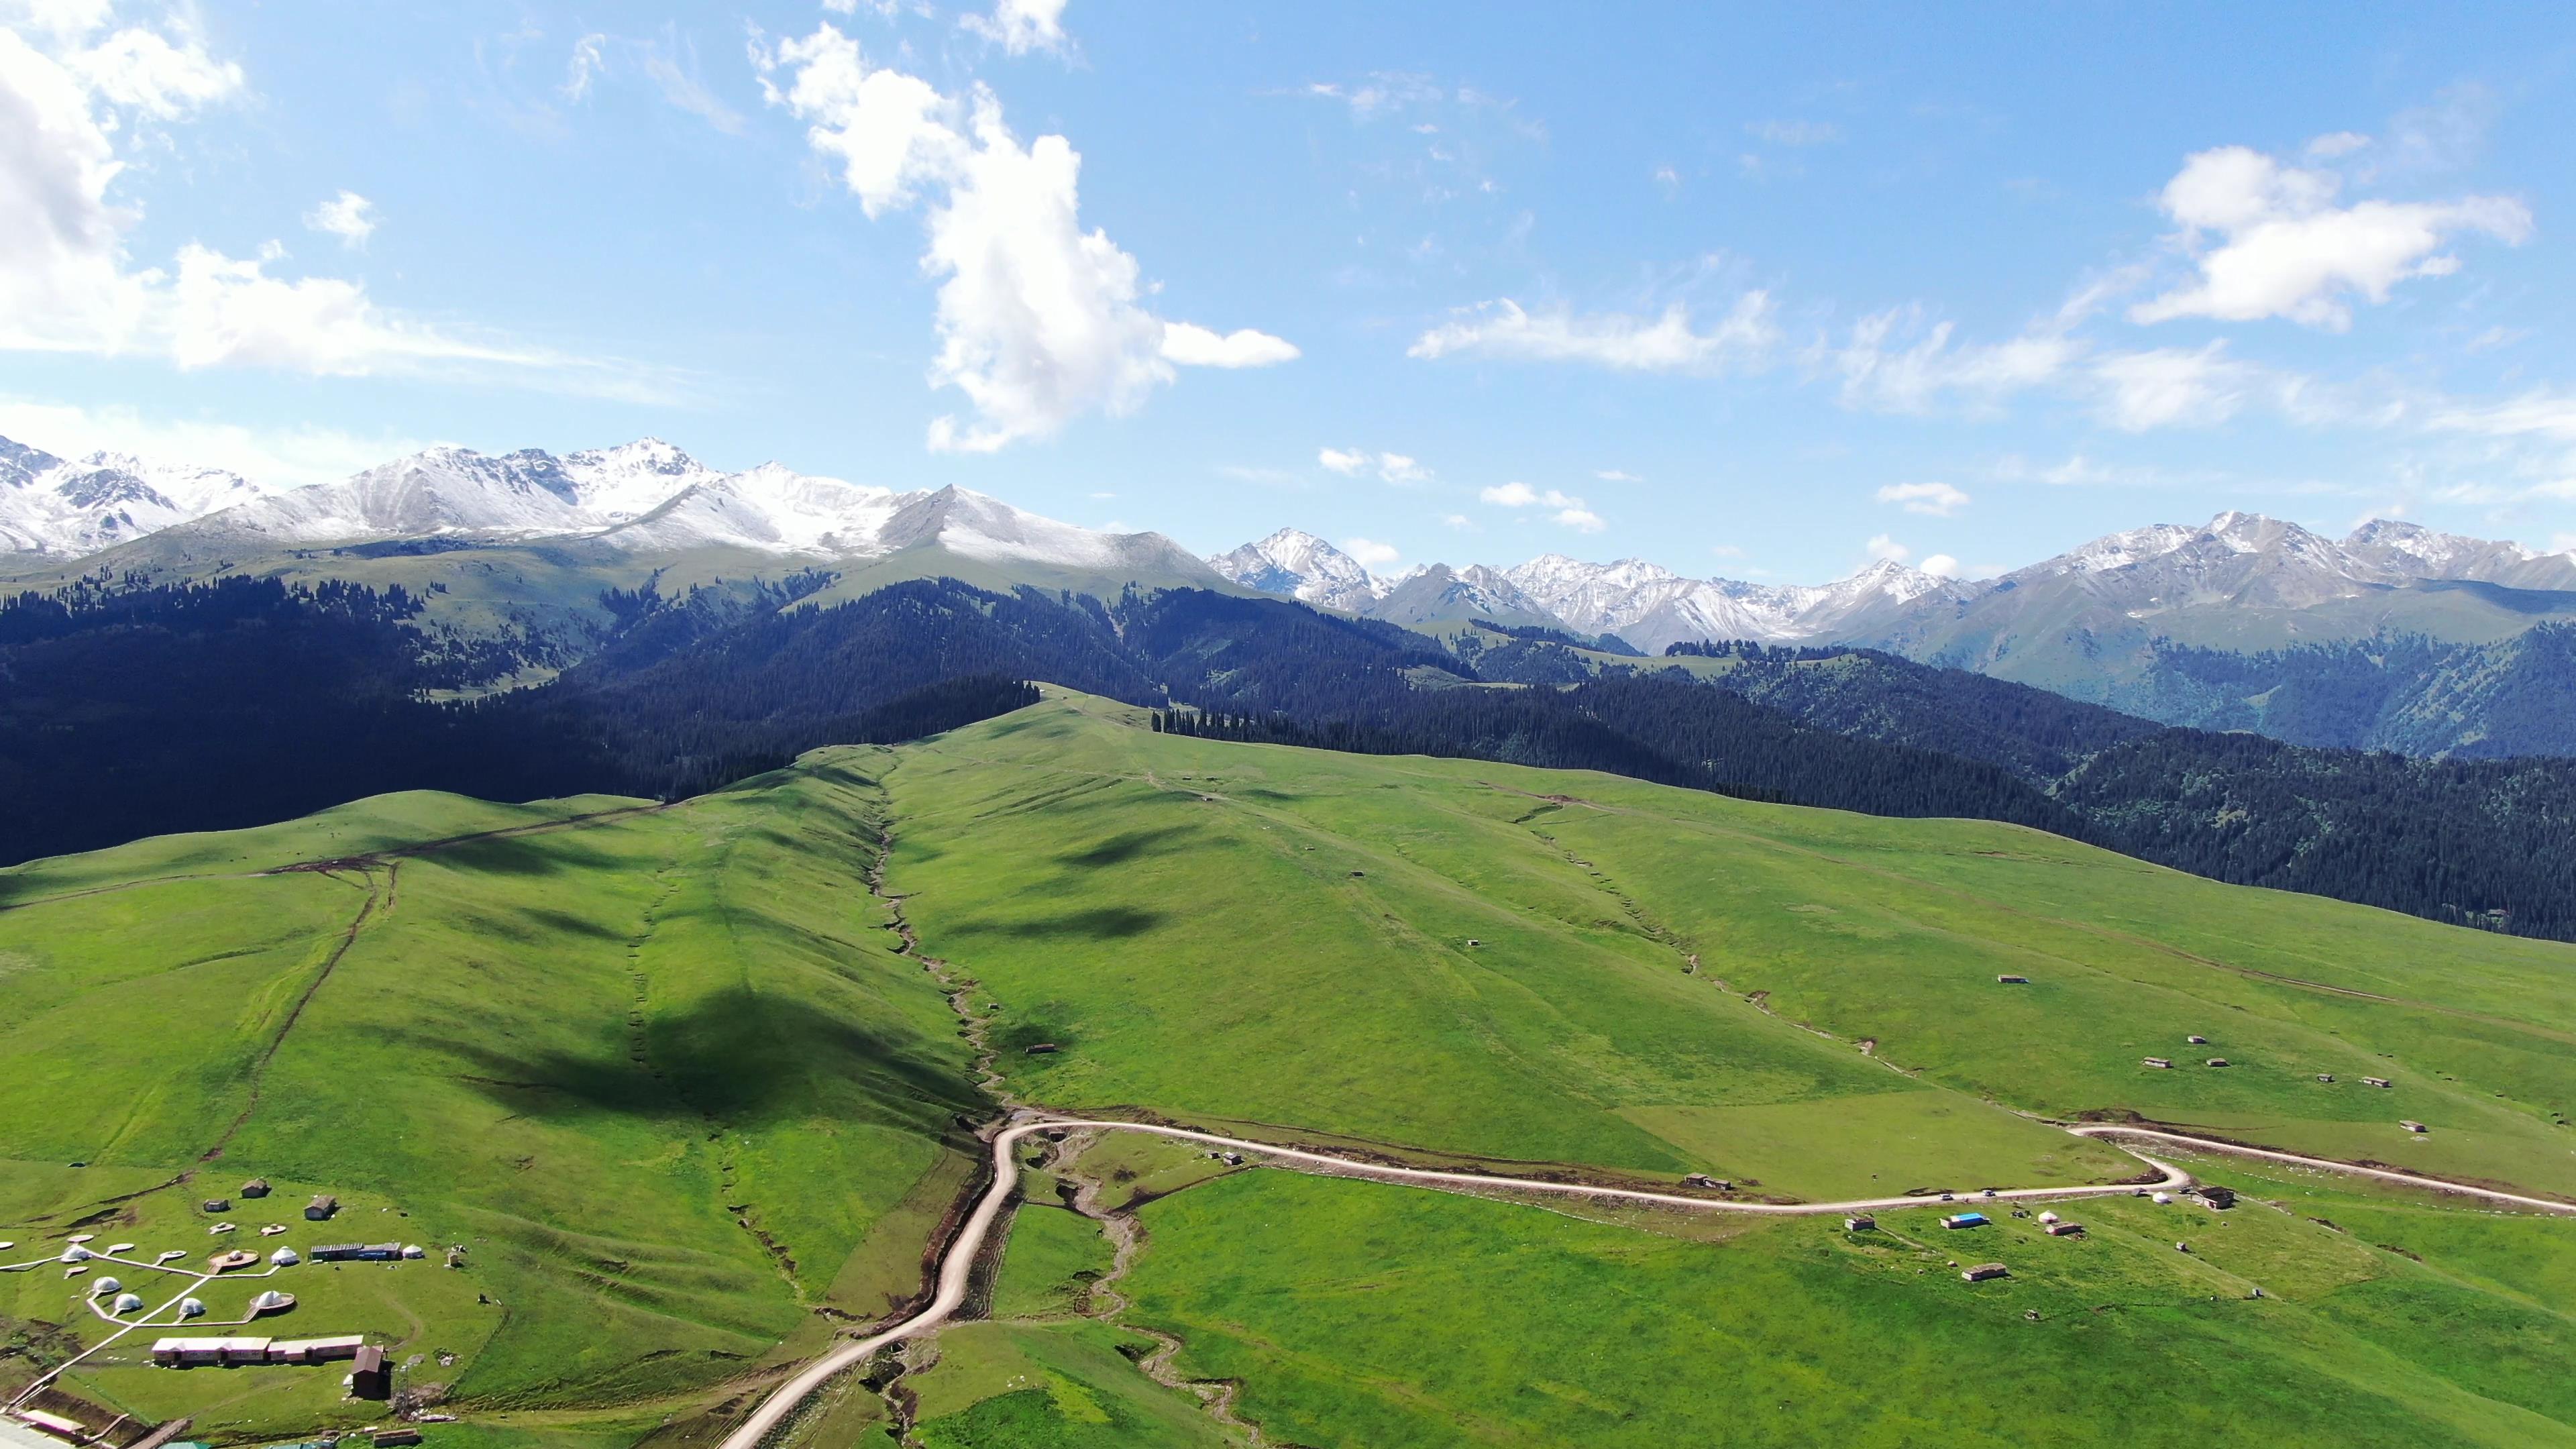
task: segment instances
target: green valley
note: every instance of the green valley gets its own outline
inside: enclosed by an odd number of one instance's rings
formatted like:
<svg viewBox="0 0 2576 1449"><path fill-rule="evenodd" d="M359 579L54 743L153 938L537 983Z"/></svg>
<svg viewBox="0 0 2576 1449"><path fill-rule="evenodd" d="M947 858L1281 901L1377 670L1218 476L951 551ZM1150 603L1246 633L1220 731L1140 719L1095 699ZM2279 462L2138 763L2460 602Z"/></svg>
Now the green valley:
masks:
<svg viewBox="0 0 2576 1449"><path fill-rule="evenodd" d="M1315 1445L1659 1443L1728 1428L1731 1442L1901 1444L1954 1435L2073 1444L2233 1431L2283 1445L2576 1442L2576 1411L2545 1367L2568 1349L2576 1221L2216 1155L2185 1165L2245 1195L2231 1210L2119 1194L2065 1206L2090 1232L2052 1237L2019 1205L1952 1233L1928 1194L2127 1183L2155 1169L2054 1122L2132 1122L2576 1200L2576 949L2186 876L2020 827L1771 806L1587 772L1241 744L1155 732L1145 711L1051 688L1040 705L901 747L843 747L675 806L601 796L510 806L425 794L377 797L273 828L152 840L0 872L0 1264L0 1390L11 1393L114 1331L52 1258L79 1232L159 1252L396 1239L426 1257L280 1268L294 1310L254 1329L142 1327L68 1369L67 1402L243 1445L386 1420L329 1368L153 1369L143 1349L166 1333L364 1334L391 1349L403 1408L450 1414L434 1446L715 1444L796 1365L913 1305L986 1170L975 1132L1014 1107L1189 1127L1380 1162L1639 1188L1762 1204L1928 1195L1853 1233L1835 1216L1766 1217L1318 1177L1118 1131L1025 1142L1018 1205L977 1262L966 1316L836 1378L774 1440L783 1445L1234 1444L1245 1435ZM206 1282L207 1323L243 1317L254 1281ZM1960 1265L1993 1259L2010 1277L1965 1285Z"/></svg>

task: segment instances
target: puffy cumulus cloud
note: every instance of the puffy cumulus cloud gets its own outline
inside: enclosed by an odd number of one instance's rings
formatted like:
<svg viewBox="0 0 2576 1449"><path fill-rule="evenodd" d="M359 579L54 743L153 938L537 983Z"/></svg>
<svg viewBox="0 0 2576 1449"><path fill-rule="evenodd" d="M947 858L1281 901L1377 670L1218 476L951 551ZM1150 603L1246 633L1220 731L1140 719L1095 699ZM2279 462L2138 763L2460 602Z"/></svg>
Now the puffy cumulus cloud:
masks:
<svg viewBox="0 0 2576 1449"><path fill-rule="evenodd" d="M1873 560L1902 564L1912 557L1912 549L1896 541L1889 535L1883 533L1872 536L1864 546L1866 554Z"/></svg>
<svg viewBox="0 0 2576 1449"><path fill-rule="evenodd" d="M1600 532L1607 528L1606 520L1588 508L1584 500L1553 489L1539 491L1518 480L1501 485L1484 487L1479 493L1479 501L1489 505L1513 509L1545 508L1553 523L1583 532Z"/></svg>
<svg viewBox="0 0 2576 1449"><path fill-rule="evenodd" d="M1779 337L1767 293L1756 290L1743 293L1725 317L1707 331L1695 329L1687 304L1676 301L1653 318L1618 312L1578 314L1561 307L1534 314L1509 298L1490 301L1420 335L1407 352L1420 360L1472 354L1512 360L1588 363L1621 371L1716 372L1760 366Z"/></svg>
<svg viewBox="0 0 2576 1449"><path fill-rule="evenodd" d="M960 18L960 27L1002 46L1010 54L1016 56L1039 50L1063 55L1070 43L1062 22L1067 0L998 0L990 15L967 14Z"/></svg>
<svg viewBox="0 0 2576 1449"><path fill-rule="evenodd" d="M1956 558L1946 554L1935 554L1926 557L1918 567L1920 572L1943 579L1957 579L1964 571Z"/></svg>
<svg viewBox="0 0 2576 1449"><path fill-rule="evenodd" d="M2093 363L2092 374L2100 389L2102 411L2107 421L2126 431L2139 432L2167 426L2209 426L2226 420L2238 411L2259 379L2254 368L2226 357L2224 343L2214 341L2198 349L2159 349L2106 356Z"/></svg>
<svg viewBox="0 0 2576 1449"><path fill-rule="evenodd" d="M338 237L343 245L351 249L363 250L378 225L373 203L366 197L343 189L336 197L321 203L303 216L303 223L308 229Z"/></svg>
<svg viewBox="0 0 2576 1449"><path fill-rule="evenodd" d="M1318 463L1332 472L1351 477L1373 474L1387 483L1408 484L1426 481L1431 477L1431 472L1411 456L1387 452L1373 453L1366 450L1343 450L1326 447L1319 450Z"/></svg>
<svg viewBox="0 0 2576 1449"><path fill-rule="evenodd" d="M808 122L812 149L833 163L869 218L921 205L927 237L923 269L938 279L933 385L959 388L975 407L973 422L943 416L931 425L928 444L937 451L986 452L1050 435L1089 411L1125 415L1174 378L1176 366L1261 367L1296 357L1294 346L1265 334L1168 323L1141 305L1140 265L1101 230L1081 228L1078 207L1079 155L1062 135L1045 135L1025 144L1007 127L999 100L980 84L964 95L946 95L918 77L870 63L856 41L827 23L802 40L754 41L753 55L768 100Z"/></svg>
<svg viewBox="0 0 2576 1449"><path fill-rule="evenodd" d="M1251 329L1241 329L1222 335L1212 330L1185 322L1166 322L1162 345L1162 357L1178 365L1229 368L1263 367L1297 359L1302 354L1296 346L1280 338Z"/></svg>
<svg viewBox="0 0 2576 1449"><path fill-rule="evenodd" d="M2516 246L2534 234L2531 213L2521 201L2505 196L2469 196L2442 202L2395 202L2373 199L2338 207L2341 176L2323 169L2294 166L2241 145L2194 153L2161 192L2159 206L2182 228L2175 240L2196 265L2198 280L2133 305L2129 317L2144 325L2188 316L2240 322L2279 317L2338 332L2350 326L2353 297L2384 303L2395 284L2409 279L2447 275L2460 267L2457 255L2444 249L2454 236L2479 233ZM2346 142L2325 137L2330 154Z"/></svg>
<svg viewBox="0 0 2576 1449"><path fill-rule="evenodd" d="M1367 568L1376 569L1400 562L1402 552L1394 545L1361 537L1354 537L1342 541L1338 546L1343 552Z"/></svg>
<svg viewBox="0 0 2576 1449"><path fill-rule="evenodd" d="M1969 494L1943 481L1883 485L1875 492L1876 502L1897 504L1910 513L1942 517L1952 516L1971 501Z"/></svg>
<svg viewBox="0 0 2576 1449"><path fill-rule="evenodd" d="M285 278L267 271L284 253L273 242L247 261L192 242L166 267L135 267L124 242L140 213L113 193L127 162L119 146L237 96L245 86L239 65L212 57L182 16L155 27L115 25L109 6L57 2L28 8L25 29L0 29L0 217L0 349L164 357L185 368L243 364L330 375L502 366L563 372L584 389L664 398L666 392L618 370L551 353L457 337L374 304L361 283L330 277ZM337 219L344 237L365 219L363 200L344 194Z"/></svg>
<svg viewBox="0 0 2576 1449"><path fill-rule="evenodd" d="M1819 346L1809 359L1841 378L1840 398L1845 406L1907 414L1927 414L1961 399L1972 409L1992 408L2010 395L2059 381L2082 356L2087 345L2064 330L2082 316L2075 302L2068 309L2020 336L1997 343L1973 344L1956 342L1954 322L1929 322L1920 306L1894 308L1859 319L1843 344Z"/></svg>

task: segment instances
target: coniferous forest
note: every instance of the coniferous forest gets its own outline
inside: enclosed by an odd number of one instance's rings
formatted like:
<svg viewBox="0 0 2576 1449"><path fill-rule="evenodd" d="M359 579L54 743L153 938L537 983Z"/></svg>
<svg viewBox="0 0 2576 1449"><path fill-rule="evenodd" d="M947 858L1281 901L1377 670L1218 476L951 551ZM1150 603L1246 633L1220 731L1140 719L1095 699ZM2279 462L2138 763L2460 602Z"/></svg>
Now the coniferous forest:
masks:
<svg viewBox="0 0 2576 1449"><path fill-rule="evenodd" d="M819 579L745 592L631 592L602 599L612 623L578 661L542 685L484 693L557 644L527 639L480 643L421 626L422 602L400 591L231 578L205 585L105 584L0 602L0 861L86 849L151 834L262 823L391 789L433 788L508 800L593 791L677 798L765 771L819 745L914 739L1025 705L1041 680L1154 708L1155 727L1197 735L1383 754L1417 753L1591 769L1751 798L1891 815L1986 818L2037 827L2222 880L2305 891L2513 933L2576 938L2576 760L2525 759L2437 762L2166 727L2040 691L1863 651L1710 646L1690 651L1728 664L1705 680L1533 631L1455 649L1428 635L1279 601L1181 589L1108 600L1025 588L1003 595L944 579L907 582L831 607L799 606Z"/></svg>

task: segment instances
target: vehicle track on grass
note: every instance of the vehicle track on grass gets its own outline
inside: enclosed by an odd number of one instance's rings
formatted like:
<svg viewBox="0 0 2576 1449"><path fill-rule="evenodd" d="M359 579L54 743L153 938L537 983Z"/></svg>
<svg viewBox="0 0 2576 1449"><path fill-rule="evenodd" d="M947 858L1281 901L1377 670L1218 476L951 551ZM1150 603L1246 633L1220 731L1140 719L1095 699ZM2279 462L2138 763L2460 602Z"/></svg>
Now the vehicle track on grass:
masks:
<svg viewBox="0 0 2576 1449"><path fill-rule="evenodd" d="M926 1307L902 1321L817 1358L772 1394L723 1442L719 1449L753 1449L824 1383L887 1346L940 1327L966 1302L974 1268L990 1234L1019 1187L1016 1150L1029 1136L1057 1131L1133 1131L1256 1155L1268 1161L1341 1175L1409 1185L1530 1194L1754 1216L1797 1217L1936 1205L1936 1199L1897 1196L1796 1204L1731 1202L1677 1193L1387 1165L1165 1125L1084 1118L1023 1110L990 1138L991 1182L940 1264L936 1292ZM2104 1124L2081 1124L2064 1130L2089 1138L2136 1137L2193 1150L2236 1154L2560 1213L2576 1214L2576 1204L2156 1130ZM2186 1170L2131 1148L2122 1148L2161 1172L2158 1183L2009 1189L1962 1200L1967 1202L2056 1201L2134 1195L2141 1191L2187 1186L2194 1180Z"/></svg>

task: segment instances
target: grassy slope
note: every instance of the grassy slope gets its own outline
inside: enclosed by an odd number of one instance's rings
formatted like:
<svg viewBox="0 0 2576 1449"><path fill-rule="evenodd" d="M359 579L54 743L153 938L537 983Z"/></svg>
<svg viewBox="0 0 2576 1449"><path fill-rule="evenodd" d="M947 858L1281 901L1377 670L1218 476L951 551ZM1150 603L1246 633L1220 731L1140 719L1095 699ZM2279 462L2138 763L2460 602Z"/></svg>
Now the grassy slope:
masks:
<svg viewBox="0 0 2576 1449"><path fill-rule="evenodd" d="M281 1184L275 1213L237 1202L236 1220L292 1222L286 1242L385 1237L469 1247L468 1270L301 1267L277 1281L304 1299L285 1332L371 1331L428 1360L410 1372L477 1408L594 1405L688 1393L821 1329L812 1313L882 1218L907 1240L891 1259L917 1264L924 1221L899 1207L925 1176L958 1179L951 1114L982 1111L944 1003L924 974L887 953L883 914L861 880L873 847L874 783L846 766L817 761L665 812L607 800L500 808L426 794L388 797L263 830L170 839L0 873L0 1161L0 1239L57 1241L72 1220L107 1211L101 1233L198 1253L209 1243L193 1200L259 1172ZM79 1390L150 1415L197 1412L200 1432L232 1439L369 1416L338 1401L337 1376L284 1370L216 1376L109 1367L77 1376ZM56 1273L0 1277L0 1315L91 1328ZM603 810L623 811L568 828L490 837L322 872L249 872ZM301 1194L326 1188L351 1204L341 1223L311 1230L292 1216ZM882 1312L885 1289L875 1290L841 1307Z"/></svg>
<svg viewBox="0 0 2576 1449"><path fill-rule="evenodd" d="M1057 1042L1055 1055L1004 1054L1003 1068L1024 1098L1066 1108L1131 1106L1470 1154L1667 1174L1698 1167L1799 1196L1965 1182L2080 1180L2113 1170L2107 1155L1978 1104L1981 1096L2033 1112L2133 1112L2310 1149L2576 1192L2576 1134L2550 1120L2576 1106L2576 949L2457 930L2331 901L2217 885L2015 827L1761 806L1597 775L1458 761L1358 757L1152 735L1123 707L1075 696L906 749L888 778L902 824L890 879L931 949L975 976L1003 1006L997 1042ZM2194 1031L2236 1066L2155 1072L2138 1065L2150 1053L2192 1061ZM2358 1086L2362 1073L2399 1078L2390 1093ZM2435 1126L2424 1140L2396 1128L2401 1115Z"/></svg>
<svg viewBox="0 0 2576 1449"><path fill-rule="evenodd" d="M1747 1446L2246 1442L2285 1446L2576 1445L2576 1400L2561 1369L2576 1337L2566 1298L2538 1299L2576 1266L2576 1223L2307 1196L2282 1213L2250 1201L2227 1215L2124 1198L2081 1206L2088 1237L2052 1240L2024 1219L1954 1234L1936 1226L1937 1207L1880 1215L1883 1232L1851 1235L1829 1220L1732 1225L1711 1243L1501 1203L1265 1171L1228 1177L1151 1204L1142 1213L1152 1243L1131 1280L1138 1318L1184 1338L1183 1371L1244 1382L1242 1410L1276 1440L1321 1445L1647 1446L1708 1441ZM2393 1215L2422 1261L2371 1245L2359 1223ZM2010 1279L1968 1286L1952 1263L2004 1260ZM2464 1263L2518 1273L2523 1291L2464 1279ZM2308 1218L2350 1219L2342 1233Z"/></svg>

